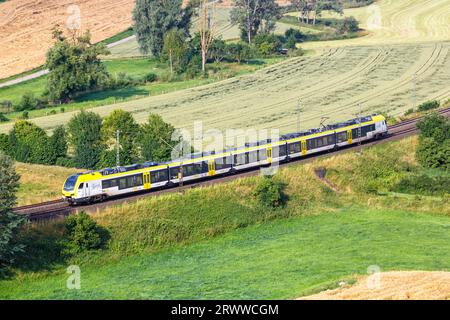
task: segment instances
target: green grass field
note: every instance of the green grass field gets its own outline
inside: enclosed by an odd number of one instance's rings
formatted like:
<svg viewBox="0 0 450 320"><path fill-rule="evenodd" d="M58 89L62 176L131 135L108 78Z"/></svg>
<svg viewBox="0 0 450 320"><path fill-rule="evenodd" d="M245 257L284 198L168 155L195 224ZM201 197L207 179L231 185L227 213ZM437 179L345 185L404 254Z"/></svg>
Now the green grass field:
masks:
<svg viewBox="0 0 450 320"><path fill-rule="evenodd" d="M425 215L389 210L346 208L333 213L327 213L316 216L285 219L241 229L211 240L183 247L178 247L155 253L128 257L107 265L97 266L81 266L81 290L66 290L67 274L61 272L41 278L26 277L18 281L4 281L0 283L0 297L8 299L278 299L293 298L335 286L339 280L347 280L357 274L366 274L369 267L375 265L383 271L392 270L450 270L448 247L450 237L448 217Z"/></svg>

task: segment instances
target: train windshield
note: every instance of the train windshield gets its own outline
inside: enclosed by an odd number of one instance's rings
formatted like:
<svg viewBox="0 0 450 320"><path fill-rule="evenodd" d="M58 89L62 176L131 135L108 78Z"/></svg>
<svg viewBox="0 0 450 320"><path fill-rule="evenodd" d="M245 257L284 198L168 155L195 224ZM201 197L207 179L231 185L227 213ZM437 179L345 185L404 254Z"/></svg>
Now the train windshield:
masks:
<svg viewBox="0 0 450 320"><path fill-rule="evenodd" d="M65 183L64 188L65 191L73 191L75 187L75 185L77 181L79 174L75 174L77 175L73 175L68 178Z"/></svg>

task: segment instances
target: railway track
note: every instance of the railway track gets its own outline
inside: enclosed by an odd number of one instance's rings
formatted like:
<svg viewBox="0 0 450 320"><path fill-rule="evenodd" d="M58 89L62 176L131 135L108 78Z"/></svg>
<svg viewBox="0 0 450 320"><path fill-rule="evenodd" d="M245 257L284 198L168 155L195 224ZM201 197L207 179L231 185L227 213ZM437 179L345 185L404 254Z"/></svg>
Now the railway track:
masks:
<svg viewBox="0 0 450 320"><path fill-rule="evenodd" d="M181 193L186 190L198 187L212 185L229 181L238 178L259 175L259 168L256 168L234 174L235 175L220 176L210 179L191 183L171 188L114 198L104 202L87 205L72 207L62 200L56 200L37 204L18 207L14 208L15 213L25 216L31 221L35 222L67 216L72 213L83 210L87 212L94 212L100 209L119 204L135 201L142 198L150 196L155 196L167 193ZM363 148L385 142L400 139L418 132L416 124L422 117L407 120L389 127L390 135L383 139L366 142L361 145ZM360 146L354 145L336 151L313 155L291 161L288 163L298 162L310 162L319 157L323 157L351 151ZM450 117L450 107L437 111L441 114ZM279 165L284 167L287 162Z"/></svg>

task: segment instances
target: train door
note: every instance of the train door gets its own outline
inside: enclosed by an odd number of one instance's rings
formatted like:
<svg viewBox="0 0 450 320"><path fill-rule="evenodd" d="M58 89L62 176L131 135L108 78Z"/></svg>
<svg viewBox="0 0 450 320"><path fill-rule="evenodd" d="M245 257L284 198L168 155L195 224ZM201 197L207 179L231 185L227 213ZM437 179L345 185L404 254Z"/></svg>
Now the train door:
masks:
<svg viewBox="0 0 450 320"><path fill-rule="evenodd" d="M210 176L214 176L216 172L215 167L215 160L210 160L208 163L208 175Z"/></svg>
<svg viewBox="0 0 450 320"><path fill-rule="evenodd" d="M151 188L150 173L151 172L144 172L143 177L143 182L145 191L146 190Z"/></svg>
<svg viewBox="0 0 450 320"><path fill-rule="evenodd" d="M272 147L268 147L267 150L267 161L269 164L272 163Z"/></svg>
<svg viewBox="0 0 450 320"><path fill-rule="evenodd" d="M348 130L347 132L348 140L348 144L352 144L352 130Z"/></svg>
<svg viewBox="0 0 450 320"><path fill-rule="evenodd" d="M307 145L306 140L302 140L301 142L302 154L305 155L307 154Z"/></svg>
<svg viewBox="0 0 450 320"><path fill-rule="evenodd" d="M89 196L89 184L87 183L80 183L79 188L78 186L78 191L77 193L79 198L85 198Z"/></svg>

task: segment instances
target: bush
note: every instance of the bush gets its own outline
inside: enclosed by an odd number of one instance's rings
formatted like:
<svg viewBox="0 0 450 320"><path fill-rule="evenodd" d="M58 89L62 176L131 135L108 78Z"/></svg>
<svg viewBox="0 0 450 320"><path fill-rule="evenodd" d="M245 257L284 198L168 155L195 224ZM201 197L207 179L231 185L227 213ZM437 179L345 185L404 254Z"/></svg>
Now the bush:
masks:
<svg viewBox="0 0 450 320"><path fill-rule="evenodd" d="M422 166L430 168L441 168L446 170L450 170L450 139L448 139L442 143L438 143L435 139L431 138L421 137L420 140L416 155L418 160Z"/></svg>
<svg viewBox="0 0 450 320"><path fill-rule="evenodd" d="M440 103L438 101L434 100L435 101L429 101L422 104L418 106L418 111L421 112L422 112L439 108L440 107Z"/></svg>
<svg viewBox="0 0 450 320"><path fill-rule="evenodd" d="M149 83L157 81L158 78L156 74L154 73L149 73L144 76L144 81L147 83Z"/></svg>
<svg viewBox="0 0 450 320"><path fill-rule="evenodd" d="M90 250L99 249L105 245L109 238L109 234L107 230L97 225L97 223L88 215L83 211L78 214L69 216L66 221L65 227L64 238L62 242L63 250L63 254L70 255Z"/></svg>
<svg viewBox="0 0 450 320"><path fill-rule="evenodd" d="M65 157L58 157L56 161L56 165L59 166L63 167L72 168L76 167L76 165L73 159Z"/></svg>
<svg viewBox="0 0 450 320"><path fill-rule="evenodd" d="M414 108L411 108L407 110L404 114L406 116L407 116L414 113L415 112Z"/></svg>
<svg viewBox="0 0 450 320"><path fill-rule="evenodd" d="M283 38L275 35L273 34L262 34L254 37L254 46L258 53L264 56L268 56L272 55L279 54L283 44Z"/></svg>
<svg viewBox="0 0 450 320"><path fill-rule="evenodd" d="M24 111L21 116L21 118L25 120L29 118L29 112L28 111Z"/></svg>
<svg viewBox="0 0 450 320"><path fill-rule="evenodd" d="M257 186L254 194L258 199L261 205L267 207L274 208L282 206L285 200L285 196L283 192L285 186L280 182L271 177L264 177L263 179Z"/></svg>
<svg viewBox="0 0 450 320"><path fill-rule="evenodd" d="M450 194L450 176L442 176L430 177L424 174L419 175L414 175L403 178L395 187L394 190L395 191L403 193L417 194L428 195L437 195Z"/></svg>
<svg viewBox="0 0 450 320"><path fill-rule="evenodd" d="M18 111L31 110L35 109L38 103L37 100L32 92L26 92L22 97L20 103L14 107L15 111Z"/></svg>
<svg viewBox="0 0 450 320"><path fill-rule="evenodd" d="M359 29L359 23L352 15L351 17L347 17L345 18L341 21L339 23L337 26L337 32L341 34L343 34L351 32L357 32Z"/></svg>
<svg viewBox="0 0 450 320"><path fill-rule="evenodd" d="M227 58L232 61L235 61L239 63L249 60L253 55L253 53L249 45L245 43L232 43L228 45L227 45L226 49L227 53Z"/></svg>
<svg viewBox="0 0 450 320"><path fill-rule="evenodd" d="M0 122L6 122L10 120L2 113L0 113Z"/></svg>

